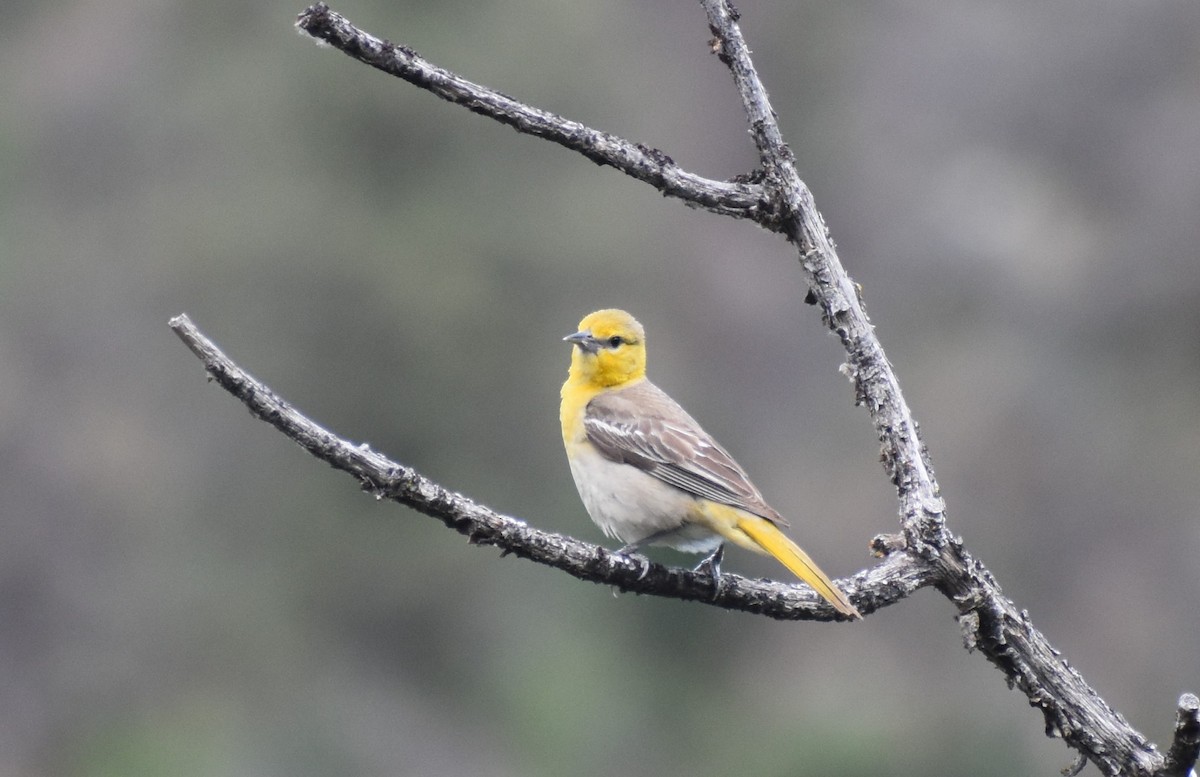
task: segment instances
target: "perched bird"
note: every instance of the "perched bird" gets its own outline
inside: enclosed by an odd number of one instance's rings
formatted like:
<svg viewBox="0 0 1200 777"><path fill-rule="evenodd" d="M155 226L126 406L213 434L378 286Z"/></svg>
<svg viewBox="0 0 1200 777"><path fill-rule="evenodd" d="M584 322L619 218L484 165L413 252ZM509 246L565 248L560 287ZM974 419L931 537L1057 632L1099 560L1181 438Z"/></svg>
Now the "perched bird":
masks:
<svg viewBox="0 0 1200 777"><path fill-rule="evenodd" d="M682 407L646 378L645 332L641 324L624 310L608 309L591 313L580 322L578 331L563 339L573 345L570 373L561 390L560 418L565 448L576 485L590 517L606 534L626 544L618 551L626 555L645 545L664 545L686 552L711 554L698 566L717 578L725 541L777 559L846 616L861 617L846 596L780 528L789 525L765 500L740 466Z"/></svg>

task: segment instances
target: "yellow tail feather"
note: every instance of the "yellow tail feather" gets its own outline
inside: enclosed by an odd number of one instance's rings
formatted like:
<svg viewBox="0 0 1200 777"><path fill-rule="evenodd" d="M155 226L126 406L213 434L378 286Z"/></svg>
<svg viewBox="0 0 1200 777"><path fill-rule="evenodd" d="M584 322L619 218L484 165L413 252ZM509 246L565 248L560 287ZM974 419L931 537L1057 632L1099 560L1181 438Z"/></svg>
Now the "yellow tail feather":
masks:
<svg viewBox="0 0 1200 777"><path fill-rule="evenodd" d="M771 522L760 517L739 516L736 522L736 528L746 535L763 551L775 558L802 580L808 584L840 612L853 618L862 617L846 596L816 565L806 553Z"/></svg>

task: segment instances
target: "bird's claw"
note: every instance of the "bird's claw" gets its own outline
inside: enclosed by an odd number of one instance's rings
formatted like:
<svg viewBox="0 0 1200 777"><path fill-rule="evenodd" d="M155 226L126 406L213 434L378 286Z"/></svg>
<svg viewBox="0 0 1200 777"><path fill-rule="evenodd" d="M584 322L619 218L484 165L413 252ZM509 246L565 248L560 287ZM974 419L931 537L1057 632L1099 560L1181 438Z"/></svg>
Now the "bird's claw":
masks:
<svg viewBox="0 0 1200 777"><path fill-rule="evenodd" d="M643 580L649 573L652 563L648 558L636 553L639 547L635 544L630 544L618 549L615 553L623 556L641 565L641 571L637 578L638 581Z"/></svg>
<svg viewBox="0 0 1200 777"><path fill-rule="evenodd" d="M721 575L720 568L723 557L724 545L723 543L715 551L705 558L695 567L693 571L710 575L713 579L714 583L714 589L713 598L716 599L719 595L721 591Z"/></svg>
<svg viewBox="0 0 1200 777"><path fill-rule="evenodd" d="M724 545L722 544L714 551L710 555L706 557L695 567L693 571L708 574L715 579L720 577L720 568L723 557Z"/></svg>

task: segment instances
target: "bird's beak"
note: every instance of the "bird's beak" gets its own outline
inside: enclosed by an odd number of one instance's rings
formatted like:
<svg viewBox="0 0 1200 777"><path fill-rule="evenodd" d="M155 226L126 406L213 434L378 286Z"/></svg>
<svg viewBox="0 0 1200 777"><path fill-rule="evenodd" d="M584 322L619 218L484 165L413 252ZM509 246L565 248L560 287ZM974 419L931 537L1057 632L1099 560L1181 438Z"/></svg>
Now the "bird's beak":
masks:
<svg viewBox="0 0 1200 777"><path fill-rule="evenodd" d="M562 339L567 342L574 344L584 351L593 354L598 352L599 348L599 343L589 330L583 330L567 336Z"/></svg>

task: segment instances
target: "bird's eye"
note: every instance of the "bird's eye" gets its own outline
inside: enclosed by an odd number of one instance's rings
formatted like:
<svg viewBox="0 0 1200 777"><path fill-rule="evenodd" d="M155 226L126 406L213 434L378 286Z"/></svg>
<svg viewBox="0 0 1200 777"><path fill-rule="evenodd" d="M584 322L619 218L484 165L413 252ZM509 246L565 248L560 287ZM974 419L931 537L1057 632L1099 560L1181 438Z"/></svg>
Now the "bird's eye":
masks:
<svg viewBox="0 0 1200 777"><path fill-rule="evenodd" d="M609 347L613 348L617 348L624 342L622 337L618 335L613 335L615 336L610 337L607 342Z"/></svg>

